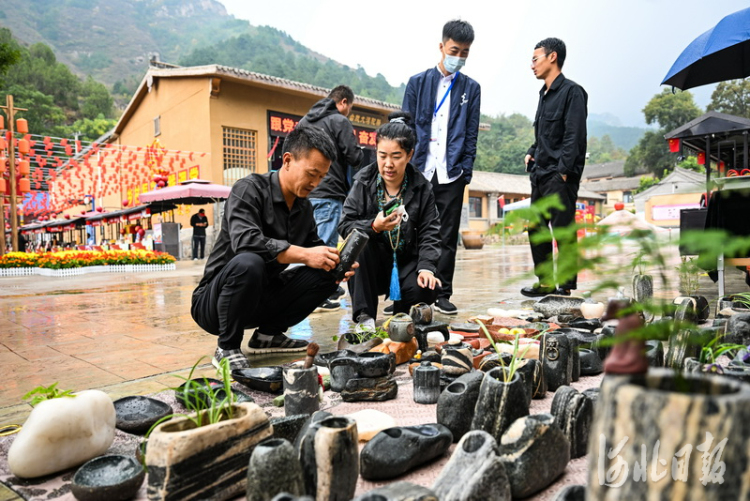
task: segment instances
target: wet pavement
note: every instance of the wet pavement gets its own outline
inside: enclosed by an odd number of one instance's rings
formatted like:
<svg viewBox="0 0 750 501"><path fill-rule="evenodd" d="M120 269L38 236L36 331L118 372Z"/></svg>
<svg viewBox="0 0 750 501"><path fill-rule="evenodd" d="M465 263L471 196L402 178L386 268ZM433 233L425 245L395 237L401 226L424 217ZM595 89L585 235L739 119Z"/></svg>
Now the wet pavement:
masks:
<svg viewBox="0 0 750 501"><path fill-rule="evenodd" d="M58 383L59 388L77 390L96 388L104 390L114 398L129 395L154 393L181 383L174 375L182 375L202 357L200 374L214 374L209 364L217 338L202 331L193 321L189 313L191 293L202 275L204 262L184 261L177 263L177 271L131 274L96 274L67 278L51 278L36 276L0 278L0 425L23 422L31 408L22 401L23 395L37 386ZM520 288L533 282L530 253L527 245L492 244L479 251L459 249L452 302L460 309L457 317L435 314L441 320L464 320L470 316L484 313L491 307L522 308L533 304L518 293ZM317 341L324 352L335 349L334 337L351 329L349 298L346 294L339 311L314 314L291 330L292 337ZM300 358L296 355L252 357L253 366L276 364ZM729 270L727 291L747 291L741 273ZM717 287L705 276L701 276L699 291L715 304ZM584 274L579 277L579 290L591 289L601 277ZM679 281L675 270L671 279L675 290L658 290L657 295L675 297ZM629 294L631 277L624 274L619 279ZM677 266L679 259L675 250L670 261L670 270ZM611 260L624 259L621 255L612 251ZM606 300L606 293L595 299ZM245 341L249 339L252 331L247 331ZM389 304L381 301L381 308Z"/></svg>

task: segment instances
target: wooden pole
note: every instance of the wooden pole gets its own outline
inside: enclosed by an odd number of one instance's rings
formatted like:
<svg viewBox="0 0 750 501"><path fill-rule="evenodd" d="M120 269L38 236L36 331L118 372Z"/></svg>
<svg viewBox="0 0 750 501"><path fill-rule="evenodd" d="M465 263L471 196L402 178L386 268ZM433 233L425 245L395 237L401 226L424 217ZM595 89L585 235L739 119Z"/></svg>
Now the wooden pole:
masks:
<svg viewBox="0 0 750 501"><path fill-rule="evenodd" d="M10 211L11 233L11 245L14 252L19 251L18 238L17 194L15 163L15 145L14 141L15 127L15 111L29 111L26 109L18 108L14 108L13 99L13 95L6 95L6 106L1 108L5 110L8 121L8 129L10 133L10 139L8 142L8 148L10 195Z"/></svg>

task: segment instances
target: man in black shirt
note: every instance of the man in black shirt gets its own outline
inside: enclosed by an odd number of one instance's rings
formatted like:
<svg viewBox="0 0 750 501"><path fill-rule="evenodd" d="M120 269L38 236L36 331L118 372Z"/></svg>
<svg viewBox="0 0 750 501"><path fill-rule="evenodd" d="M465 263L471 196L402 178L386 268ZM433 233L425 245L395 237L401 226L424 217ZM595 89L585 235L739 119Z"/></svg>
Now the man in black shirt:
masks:
<svg viewBox="0 0 750 501"><path fill-rule="evenodd" d="M544 81L534 122L535 132L535 141L525 156L526 169L529 173L532 187L531 200L532 204L543 197L557 194L565 209L551 211L550 218L537 226L529 226L529 235L535 270L539 282L530 287L524 287L520 292L527 297L540 297L554 292L570 296L570 291L577 288L577 276L573 274L569 276L559 274L566 266L557 266L556 278L544 280L545 275L551 277L543 271L552 267L553 242L533 243L535 236L549 231L550 224L558 247L558 264L562 255L579 255L575 232L554 231L570 225L574 221L579 185L584 166L587 143L586 119L587 115L587 92L580 86L560 73L566 56L566 47L562 40L555 38L547 38L536 45L533 55L531 67L537 79Z"/></svg>
<svg viewBox="0 0 750 501"><path fill-rule="evenodd" d="M191 313L196 323L208 332L218 336L218 346L213 360L214 366L227 357L232 369L250 367L241 347L245 328L257 327L248 345L249 354L304 351L309 343L284 337L285 330L304 319L326 298L336 290L337 284L330 272L338 263L339 257L337 249L325 246L318 236L310 202L306 198L325 176L336 153L335 147L325 132L313 127L298 127L285 139L282 168L277 172L251 175L236 182L226 203L221 231L207 262L204 276L193 294ZM306 265L287 268L292 263Z"/></svg>
<svg viewBox="0 0 750 501"><path fill-rule="evenodd" d="M208 221L204 209L200 209L197 214L195 214L191 217L190 224L193 228L192 251L193 260L202 259L204 258L206 235L206 228L208 225Z"/></svg>

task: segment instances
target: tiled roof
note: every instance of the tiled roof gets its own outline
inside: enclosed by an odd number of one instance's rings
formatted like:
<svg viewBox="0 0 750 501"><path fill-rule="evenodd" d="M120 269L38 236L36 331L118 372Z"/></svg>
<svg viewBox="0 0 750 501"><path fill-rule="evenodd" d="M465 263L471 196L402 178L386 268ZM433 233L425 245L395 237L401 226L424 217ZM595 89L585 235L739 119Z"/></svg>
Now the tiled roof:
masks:
<svg viewBox="0 0 750 501"><path fill-rule="evenodd" d="M491 172L481 171L474 170L471 182L469 186L470 191L487 193L510 194L516 194L524 196L531 196L531 186L528 175L521 175ZM581 185L579 192L579 198L596 200L603 199L604 197L587 189L584 185Z"/></svg>

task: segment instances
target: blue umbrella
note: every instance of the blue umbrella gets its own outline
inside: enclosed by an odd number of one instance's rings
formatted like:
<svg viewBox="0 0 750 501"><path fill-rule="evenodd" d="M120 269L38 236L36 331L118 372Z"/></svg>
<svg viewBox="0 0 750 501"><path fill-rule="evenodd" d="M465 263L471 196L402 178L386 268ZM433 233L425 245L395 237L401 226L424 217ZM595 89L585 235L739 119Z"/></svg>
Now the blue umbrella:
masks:
<svg viewBox="0 0 750 501"><path fill-rule="evenodd" d="M716 26L702 34L687 46L674 63L661 84L668 85L684 90L699 86L728 80L744 78L750 76L750 7L724 17Z"/></svg>

